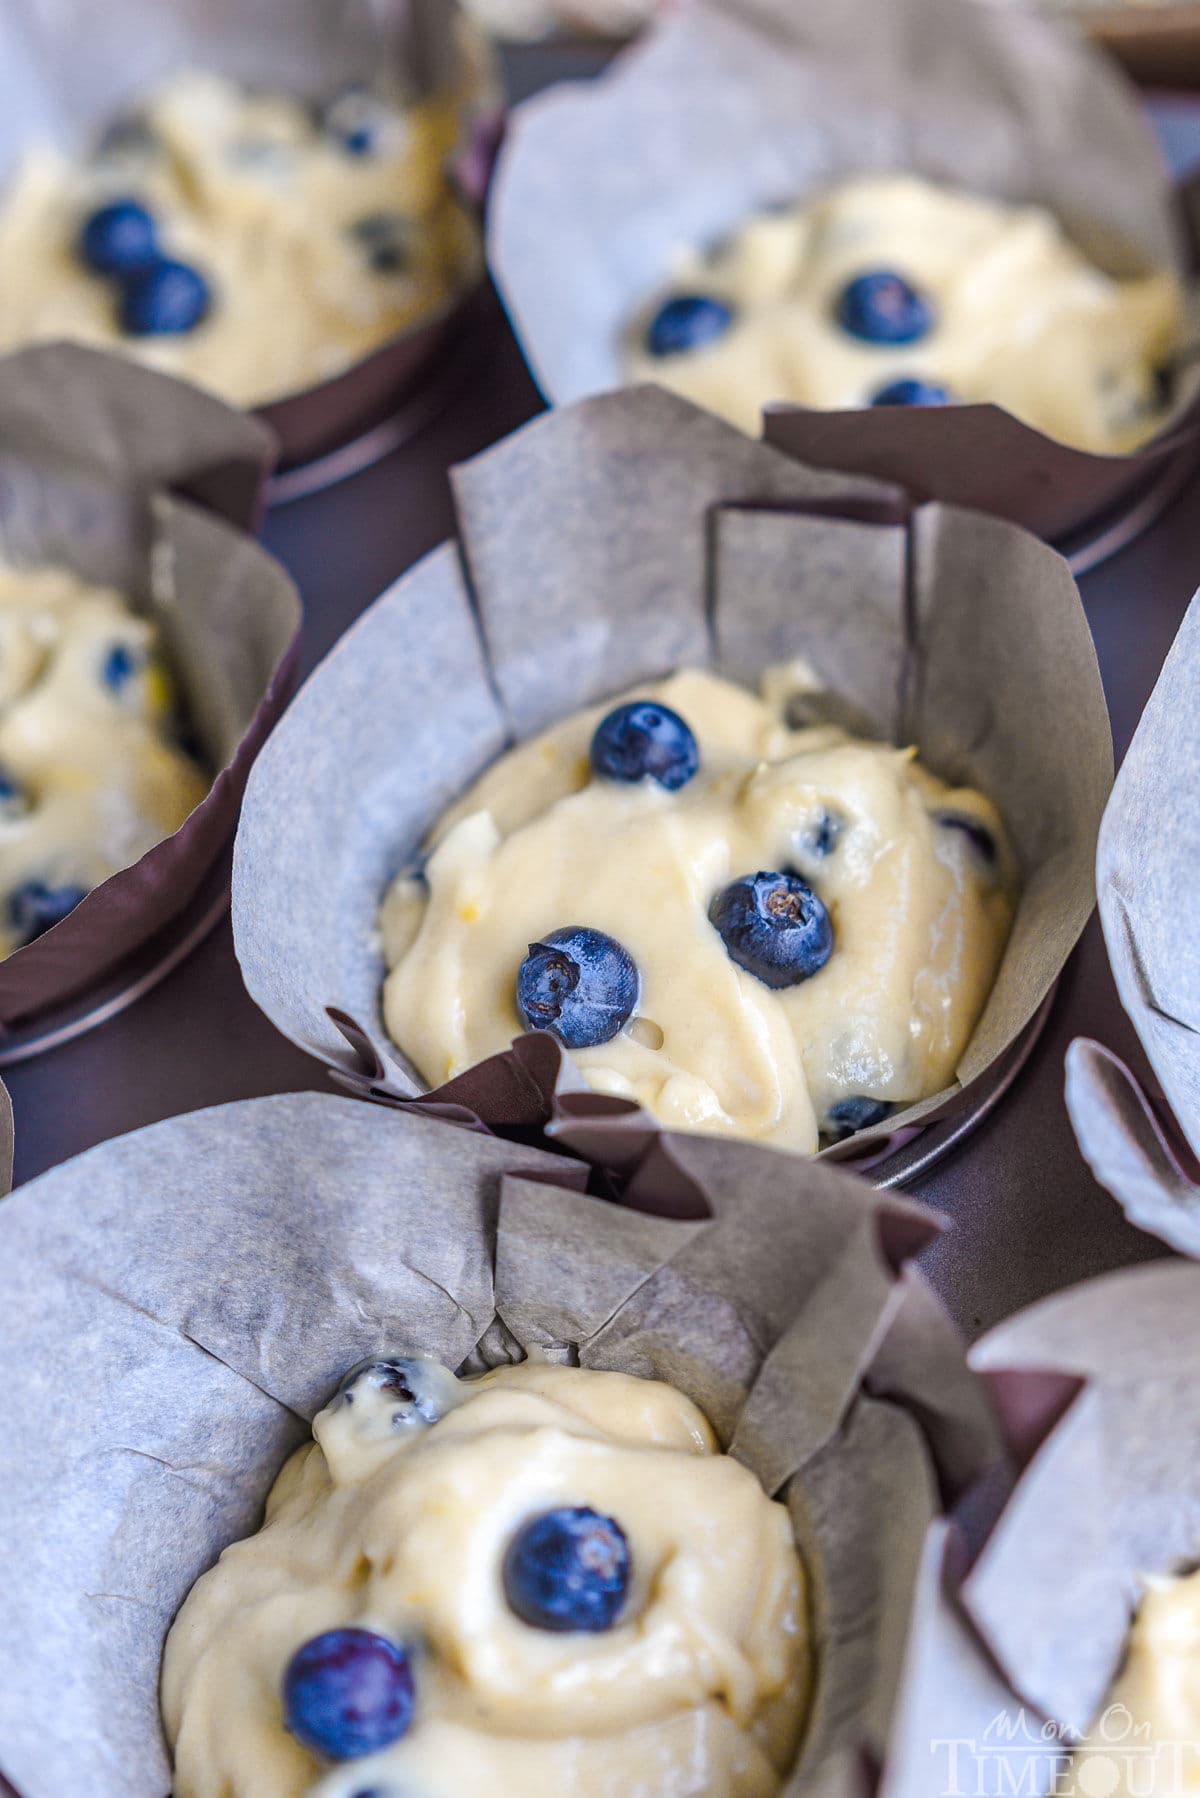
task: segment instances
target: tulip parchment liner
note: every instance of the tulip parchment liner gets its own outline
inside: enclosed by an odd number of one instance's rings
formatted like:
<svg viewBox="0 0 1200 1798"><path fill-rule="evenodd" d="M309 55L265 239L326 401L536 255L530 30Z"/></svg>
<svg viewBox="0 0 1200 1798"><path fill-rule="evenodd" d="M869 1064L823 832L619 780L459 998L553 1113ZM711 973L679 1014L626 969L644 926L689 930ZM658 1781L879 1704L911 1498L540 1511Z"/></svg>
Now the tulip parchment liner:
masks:
<svg viewBox="0 0 1200 1798"><path fill-rule="evenodd" d="M1200 1259L1200 1190L1195 1183L1200 1137L1200 906L1196 875L1200 865L1200 810L1195 789L1200 760L1200 597L1193 599L1121 767L1102 825L1096 858L1100 915L1118 991L1162 1090L1162 1122L1158 1121L1128 1071L1099 1045L1081 1040L1069 1052L1067 1096L1076 1136L1097 1178L1117 1199L1133 1222L1184 1253Z"/></svg>
<svg viewBox="0 0 1200 1798"><path fill-rule="evenodd" d="M856 1139L856 1148L944 1111L1010 1047L1044 1002L1092 908L1094 839L1111 780L1111 739L1094 650L1076 589L1060 557L1015 526L936 505L908 514L890 488L807 469L662 390L644 387L558 409L454 472L460 538L436 551L370 608L304 686L253 769L235 848L233 910L236 949L250 994L286 1036L374 1095L412 1101L423 1087L385 1033L379 1006L384 970L375 921L385 887L444 809L507 744L628 685L695 663L753 683L765 665L803 655L837 697L884 736L915 743L936 773L976 785L996 799L1020 858L1024 886L1012 936L992 995L949 1089ZM588 1093L553 1039L536 1034L433 1094L441 1114L499 1129L535 1130L560 1113L599 1129L614 1160L647 1135L646 1118L626 1102Z"/></svg>
<svg viewBox="0 0 1200 1798"><path fill-rule="evenodd" d="M621 344L631 319L668 284L680 249L716 242L763 208L795 200L857 173L899 169L1005 200L1046 205L1099 267L1122 277L1172 265L1182 276L1194 262L1200 196L1188 188L1174 196L1136 96L1109 61L1065 25L1008 7L964 6L956 0L740 0L695 0L591 83L561 86L515 110L499 163L489 208L488 260L536 379L552 402L566 402L622 385ZM1200 450L1200 376L1185 374L1170 425L1150 444L1130 456L1095 456L1058 443L997 407L881 408L836 413L772 406L763 425L769 439L807 463L900 482L916 497L988 509L1054 539L1070 533L1153 480L1168 459Z"/></svg>
<svg viewBox="0 0 1200 1798"><path fill-rule="evenodd" d="M157 623L190 729L214 778L211 790L178 831L90 893L70 915L43 936L0 963L0 1029L69 997L101 977L185 909L232 830L250 763L288 697L300 611L296 592L282 568L245 533L257 518L262 489L273 458L273 440L263 426L187 385L78 345L50 345L0 358L0 560L16 566L62 565L87 580L115 586Z"/></svg>
<svg viewBox="0 0 1200 1798"><path fill-rule="evenodd" d="M27 1798L85 1789L96 1798L161 1798L170 1779L157 1716L158 1661L165 1630L188 1589L224 1545L254 1529L270 1483L347 1366L385 1348L428 1351L478 1369L528 1351L670 1380L704 1407L725 1444L787 1501L812 1576L820 1672L810 1731L788 1794L859 1798L861 1758L877 1759L887 1725L921 1540L931 1519L994 1465L1000 1448L989 1409L945 1314L908 1262L940 1228L934 1215L815 1162L781 1187L777 1155L709 1139L665 1139L677 1178L688 1180L704 1205L696 1222L661 1218L654 1170L645 1170L629 1209L581 1194L582 1165L404 1113L321 1095L287 1095L204 1111L112 1140L30 1183L0 1207L0 1393L0 1586L0 1766Z"/></svg>
<svg viewBox="0 0 1200 1798"><path fill-rule="evenodd" d="M1016 1723L1025 1751L1018 1789L1034 1797L1065 1789L1053 1781L1056 1745L1086 1729L1100 1712L1119 1664L1145 1575L1187 1572L1200 1560L1200 1476L1196 1454L1195 1364L1200 1350L1200 1268L1171 1259L1092 1280L1042 1302L992 1331L970 1351L971 1364L989 1386L1025 1465L1011 1498L973 1560L940 1526L932 1531L918 1586L905 1679L881 1798L928 1798L935 1743L962 1745L963 1779L977 1779L979 1762L1007 1752L1002 1745ZM1034 1748L1044 1718L1050 1721L1046 1739Z"/></svg>
<svg viewBox="0 0 1200 1798"><path fill-rule="evenodd" d="M461 98L463 154L468 157L498 105L483 44L467 27L453 0L348 0L334 7L320 0L176 0L149 7L135 0L10 0L0 13L0 66L6 71L5 106L0 119L0 193L24 151L35 141L52 141L70 153L81 153L164 77L189 67L215 72L243 84L318 101L353 83L373 84L392 74L402 90L417 96L446 91ZM381 421L412 391L439 352L474 323L479 269L464 272L464 288L441 308L340 374L257 408L278 438L286 465L310 460ZM482 189L463 194L473 207L482 201Z"/></svg>

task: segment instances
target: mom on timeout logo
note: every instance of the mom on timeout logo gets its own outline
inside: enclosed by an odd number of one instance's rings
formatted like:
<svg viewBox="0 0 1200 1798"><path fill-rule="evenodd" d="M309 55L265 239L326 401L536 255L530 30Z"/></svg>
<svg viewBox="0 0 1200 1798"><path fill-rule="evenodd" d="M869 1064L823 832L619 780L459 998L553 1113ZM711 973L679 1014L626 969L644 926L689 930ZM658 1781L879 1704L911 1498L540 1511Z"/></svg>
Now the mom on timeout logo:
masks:
<svg viewBox="0 0 1200 1798"><path fill-rule="evenodd" d="M1136 1723L1125 1705L1113 1704L1098 1719L1084 1743L1052 1722L1040 1723L1023 1709L998 1712L979 1738L940 1737L931 1743L937 1774L933 1788L934 1798L1200 1798L1200 1743L1151 1740L1149 1723Z"/></svg>

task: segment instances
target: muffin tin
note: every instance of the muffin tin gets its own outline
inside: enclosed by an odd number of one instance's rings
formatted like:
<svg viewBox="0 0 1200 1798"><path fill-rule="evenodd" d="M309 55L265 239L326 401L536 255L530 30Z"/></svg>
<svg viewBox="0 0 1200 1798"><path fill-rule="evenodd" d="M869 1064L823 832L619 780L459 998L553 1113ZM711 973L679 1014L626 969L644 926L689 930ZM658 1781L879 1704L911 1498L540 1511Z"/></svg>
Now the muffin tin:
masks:
<svg viewBox="0 0 1200 1798"><path fill-rule="evenodd" d="M1112 1046L1152 1085L1145 1058L1119 1005L1098 927L1093 920L1057 988L970 1110L897 1146L869 1171L878 1184L911 1183L916 1197L952 1216L956 1227L923 1250L921 1265L961 1326L972 1337L1024 1304L1076 1280L1161 1254L1160 1246L1131 1228L1099 1194L1076 1146L1062 1102L1063 1054L1071 1039L1085 1033ZM272 1031L241 988L224 911L223 876L216 874L160 959L99 996L88 1016L57 1018L27 1043L0 1036L0 1065L18 1050L27 1057L6 1070L17 1116L16 1173L21 1182L113 1134L216 1101L326 1086L320 1067ZM454 530L445 472L533 415L541 405L511 337L492 311L471 343L475 361L465 371L449 357L398 417L382 423L368 445L277 485L264 538L301 584L307 609L300 666L307 673L376 593ZM1142 513L1116 516L1101 539L1076 545L1084 598L1106 682L1118 755L1123 753L1192 594L1200 561L1200 477L1189 472ZM1200 105L1179 137L1200 161ZM2 1798L18 1796L0 1775Z"/></svg>

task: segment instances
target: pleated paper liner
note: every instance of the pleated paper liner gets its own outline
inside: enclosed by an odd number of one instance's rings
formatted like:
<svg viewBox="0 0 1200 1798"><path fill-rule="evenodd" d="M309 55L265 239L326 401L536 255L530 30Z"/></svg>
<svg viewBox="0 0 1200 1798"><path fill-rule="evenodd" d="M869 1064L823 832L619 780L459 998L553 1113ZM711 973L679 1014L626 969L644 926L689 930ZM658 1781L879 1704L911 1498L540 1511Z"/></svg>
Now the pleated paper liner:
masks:
<svg viewBox="0 0 1200 1798"><path fill-rule="evenodd" d="M836 0L747 0L742 6L697 0L623 56L601 79L537 96L514 113L492 191L488 239L490 263L533 372L552 402L570 401L622 384L621 348L631 317L668 283L679 250L714 243L768 206L792 202L859 173L900 170L1006 201L1045 205L1099 268L1122 277L1173 266L1184 279L1195 266L1195 194L1172 191L1135 93L1106 59L1069 28L1016 7L964 5L961 0ZM1131 456L1093 456L1069 449L994 407L884 408L825 413L771 406L764 423L768 437L804 462L903 483L915 496L991 510L1055 540L1088 531L1144 497L1177 461L1200 454L1200 373L1191 366L1180 375L1176 406L1162 434Z"/></svg>
<svg viewBox="0 0 1200 1798"><path fill-rule="evenodd" d="M836 698L883 737L915 745L934 773L987 791L998 804L1021 863L1023 890L1012 934L992 993L949 1088L855 1139L858 1153L969 1104L1038 1016L1092 907L1095 834L1111 781L1111 740L1094 651L1076 589L1060 557L1013 525L937 505L910 511L891 489L805 468L668 394L649 387L559 409L454 472L459 532L371 607L309 680L272 737L251 778L235 850L233 927L249 993L284 1034L350 1080L405 1102L424 1090L383 1027L377 913L387 885L446 807L506 747L580 707L681 666L704 665L753 684L764 666L803 655ZM539 1049L533 1040L433 1094L433 1103L497 1129L538 1130L582 1082L551 1040ZM625 1102L571 1096L618 1131L643 1127ZM563 645L548 679L547 644Z"/></svg>
<svg viewBox="0 0 1200 1798"><path fill-rule="evenodd" d="M90 582L113 585L158 625L187 726L214 781L210 790L179 830L91 892L62 922L0 963L0 1031L23 1031L48 1012L76 1016L78 1003L189 910L232 832L250 763L289 697L299 601L285 572L245 532L257 514L273 448L262 426L185 385L80 346L51 345L0 359L0 556L13 566L62 566Z"/></svg>
<svg viewBox="0 0 1200 1798"><path fill-rule="evenodd" d="M1097 871L1100 916L1118 993L1150 1063L1154 1084L1148 1101L1127 1069L1099 1045L1082 1040L1073 1045L1068 1059L1067 1100L1079 1145L1100 1183L1112 1193L1133 1223L1189 1255L1200 1256L1200 1013L1200 901L1195 880L1200 858L1200 811L1194 774L1200 752L1200 599L1193 599L1120 769L1098 838Z"/></svg>
<svg viewBox="0 0 1200 1798"><path fill-rule="evenodd" d="M171 1780L156 1698L164 1633L188 1590L226 1544L254 1530L273 1478L349 1365L383 1349L432 1352L452 1366L496 1366L534 1348L563 1360L668 1380L705 1408L722 1442L788 1505L811 1580L818 1673L810 1724L787 1794L860 1798L862 1766L879 1758L895 1689L911 1590L927 1525L996 1464L1001 1449L988 1406L943 1312L909 1262L940 1228L932 1213L878 1193L837 1168L807 1162L781 1184L776 1154L710 1139L666 1139L667 1163L622 1208L581 1192L582 1165L414 1115L310 1093L250 1101L171 1120L108 1142L30 1183L0 1207L0 1381L7 1423L0 1437L0 1654L7 1672L0 1712L0 1768L25 1798L85 1790L94 1798L162 1798ZM693 1222L668 1218L681 1177L703 1208Z"/></svg>
<svg viewBox="0 0 1200 1798"><path fill-rule="evenodd" d="M174 0L167 6L145 6L141 0L110 0L100 9L85 0L14 0L0 19L0 63L8 72L8 105L0 122L0 188L31 142L49 139L70 152L82 152L160 81L186 67L210 71L252 87L318 101L352 83L376 84L386 76L417 98L443 93L459 104L461 141L447 173L471 212L481 207L488 166L479 149L494 138L499 101L489 58L452 0L351 0L335 6L324 0ZM258 414L276 434L284 470L321 459L368 434L436 384L439 366L478 331L482 252L444 304L341 374L262 405Z"/></svg>
<svg viewBox="0 0 1200 1798"><path fill-rule="evenodd" d="M962 1782L998 1777L1002 1759L1015 1789L1037 1797L1065 1790L1062 1754L1103 1712L1147 1577L1191 1571L1200 1555L1200 1479L1195 1452L1195 1359L1200 1347L1200 1268L1175 1259L1110 1275L1051 1297L990 1333L971 1351L971 1365L989 1386L1023 1466L1014 1491L980 1545L941 1528L932 1531L918 1585L907 1665L881 1798L925 1798L954 1753ZM1095 1771L1120 1775L1132 1739L1114 1735ZM1078 1791L1127 1788L1086 1783L1081 1770Z"/></svg>

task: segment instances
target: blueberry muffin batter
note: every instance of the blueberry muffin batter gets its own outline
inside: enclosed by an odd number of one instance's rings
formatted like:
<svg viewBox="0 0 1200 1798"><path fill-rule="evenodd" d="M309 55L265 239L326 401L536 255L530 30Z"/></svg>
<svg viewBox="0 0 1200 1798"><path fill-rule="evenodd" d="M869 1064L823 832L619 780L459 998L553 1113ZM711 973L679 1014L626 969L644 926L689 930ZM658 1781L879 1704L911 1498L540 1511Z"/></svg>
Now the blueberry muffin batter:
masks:
<svg viewBox="0 0 1200 1798"><path fill-rule="evenodd" d="M1075 1758L1074 1772L1080 1791L1102 1793L1108 1798L1181 1798L1182 1794L1200 1791L1200 1572L1183 1577L1150 1579L1130 1633L1125 1662L1101 1713Z"/></svg>
<svg viewBox="0 0 1200 1798"><path fill-rule="evenodd" d="M76 164L47 149L24 160L0 208L0 351L38 340L68 339L119 349L245 406L271 401L335 375L448 301L478 267L477 233L447 185L443 167L456 146L460 119L451 101L431 101L406 109L363 89L348 90L316 110L290 98L247 93L213 75L185 72L155 91L136 116L115 127L90 160Z"/></svg>
<svg viewBox="0 0 1200 1798"><path fill-rule="evenodd" d="M17 570L0 567L0 955L10 954L61 921L91 889L134 861L179 827L208 791L208 780L172 740L173 708L170 681L158 657L155 629L114 590L90 586L64 570Z"/></svg>
<svg viewBox="0 0 1200 1798"><path fill-rule="evenodd" d="M463 1382L426 1357L372 1361L353 1371L313 1425L314 1441L289 1460L269 1496L262 1530L230 1548L192 1590L167 1637L161 1693L178 1798L351 1798L368 1792L417 1798L524 1798L556 1792L586 1798L680 1798L693 1794L764 1798L778 1791L797 1750L810 1678L805 1584L787 1513L741 1464L719 1453L706 1420L691 1402L663 1383L530 1361Z"/></svg>
<svg viewBox="0 0 1200 1798"><path fill-rule="evenodd" d="M979 792L949 789L917 763L914 752L856 738L832 724L790 729L783 717L823 703L802 665L769 672L763 700L712 674L688 671L640 690L620 705L581 712L501 758L439 824L421 864L397 877L381 910L385 1021L392 1038L433 1086L505 1047L523 1027L556 1033L593 1089L639 1102L669 1126L732 1134L808 1153L947 1086L991 989L1013 916L1018 876L997 810Z"/></svg>
<svg viewBox="0 0 1200 1798"><path fill-rule="evenodd" d="M1010 206L901 175L854 179L803 205L763 214L710 253L681 257L671 291L634 322L624 352L629 379L657 381L758 435L764 405L784 401L827 410L993 401L1063 444L1100 453L1128 452L1162 427L1172 398L1164 368L1181 338L1184 299L1173 273L1116 281L1092 266L1045 208Z"/></svg>

